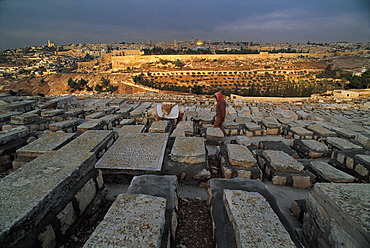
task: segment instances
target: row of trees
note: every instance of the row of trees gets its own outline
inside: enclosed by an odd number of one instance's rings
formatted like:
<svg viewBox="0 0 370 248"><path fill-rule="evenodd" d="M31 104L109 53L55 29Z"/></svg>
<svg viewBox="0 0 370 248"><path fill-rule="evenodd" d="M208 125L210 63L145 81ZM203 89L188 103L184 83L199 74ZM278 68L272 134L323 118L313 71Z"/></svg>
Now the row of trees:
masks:
<svg viewBox="0 0 370 248"><path fill-rule="evenodd" d="M71 78L68 79L67 83L70 88L70 92L80 91L84 90L89 91L94 91L98 93L105 92L112 92L118 89L118 86L114 86L110 84L110 80L106 78L102 77L101 80L101 84L97 84L94 88L88 85L88 80L82 79L82 78L78 80L74 80Z"/></svg>
<svg viewBox="0 0 370 248"><path fill-rule="evenodd" d="M198 85L196 81L192 86L180 86L167 82L158 82L154 80L146 79L143 74L138 76L134 76L133 79L135 83L162 90L166 90L191 93L196 94L211 94L217 91L221 90L225 95L236 94L244 96L254 96L277 97L306 97L311 95L317 93L332 89L338 86L330 83L304 82L297 82L286 81L280 82L263 87L261 84L253 83L247 86L236 83L233 85L212 85L210 86Z"/></svg>

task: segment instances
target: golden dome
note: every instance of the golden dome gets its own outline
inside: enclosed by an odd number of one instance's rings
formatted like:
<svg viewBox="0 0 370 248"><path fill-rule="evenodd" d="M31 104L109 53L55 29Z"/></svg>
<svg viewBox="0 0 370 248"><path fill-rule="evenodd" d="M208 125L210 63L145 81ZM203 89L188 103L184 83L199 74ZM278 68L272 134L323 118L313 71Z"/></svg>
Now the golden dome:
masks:
<svg viewBox="0 0 370 248"><path fill-rule="evenodd" d="M196 43L197 46L203 46L204 44L205 43L201 40L198 40Z"/></svg>

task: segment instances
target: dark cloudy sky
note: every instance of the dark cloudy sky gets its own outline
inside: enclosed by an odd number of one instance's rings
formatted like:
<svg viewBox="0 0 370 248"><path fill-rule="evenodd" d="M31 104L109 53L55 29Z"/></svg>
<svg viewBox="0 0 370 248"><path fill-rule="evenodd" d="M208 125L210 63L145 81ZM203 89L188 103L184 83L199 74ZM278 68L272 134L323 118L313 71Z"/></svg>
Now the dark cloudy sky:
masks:
<svg viewBox="0 0 370 248"><path fill-rule="evenodd" d="M189 41L193 38L205 40L223 41L284 42L296 43L349 41L354 42L370 42L370 0L196 0L46 0L0 0L0 50L46 44L48 39L59 45L67 45L73 43L87 43L142 42L150 39L154 42L181 40Z"/></svg>

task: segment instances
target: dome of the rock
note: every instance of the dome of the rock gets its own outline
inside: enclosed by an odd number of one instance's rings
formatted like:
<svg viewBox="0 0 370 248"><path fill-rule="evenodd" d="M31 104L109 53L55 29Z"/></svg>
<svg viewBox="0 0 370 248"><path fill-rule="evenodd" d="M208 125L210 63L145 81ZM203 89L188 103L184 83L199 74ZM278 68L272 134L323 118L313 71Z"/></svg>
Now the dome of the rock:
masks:
<svg viewBox="0 0 370 248"><path fill-rule="evenodd" d="M198 40L196 43L197 46L203 46L204 44L205 43L201 40Z"/></svg>

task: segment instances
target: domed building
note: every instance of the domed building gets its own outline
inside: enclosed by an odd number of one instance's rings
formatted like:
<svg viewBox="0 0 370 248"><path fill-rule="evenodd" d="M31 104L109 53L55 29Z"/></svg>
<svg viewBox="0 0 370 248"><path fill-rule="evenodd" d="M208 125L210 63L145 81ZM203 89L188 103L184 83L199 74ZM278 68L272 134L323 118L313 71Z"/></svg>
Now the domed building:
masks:
<svg viewBox="0 0 370 248"><path fill-rule="evenodd" d="M201 40L197 40L195 44L197 46L192 50L201 50L205 49L204 45L206 44Z"/></svg>
<svg viewBox="0 0 370 248"><path fill-rule="evenodd" d="M196 43L197 46L199 47L199 46L203 47L204 46L204 42L202 40L198 40Z"/></svg>

